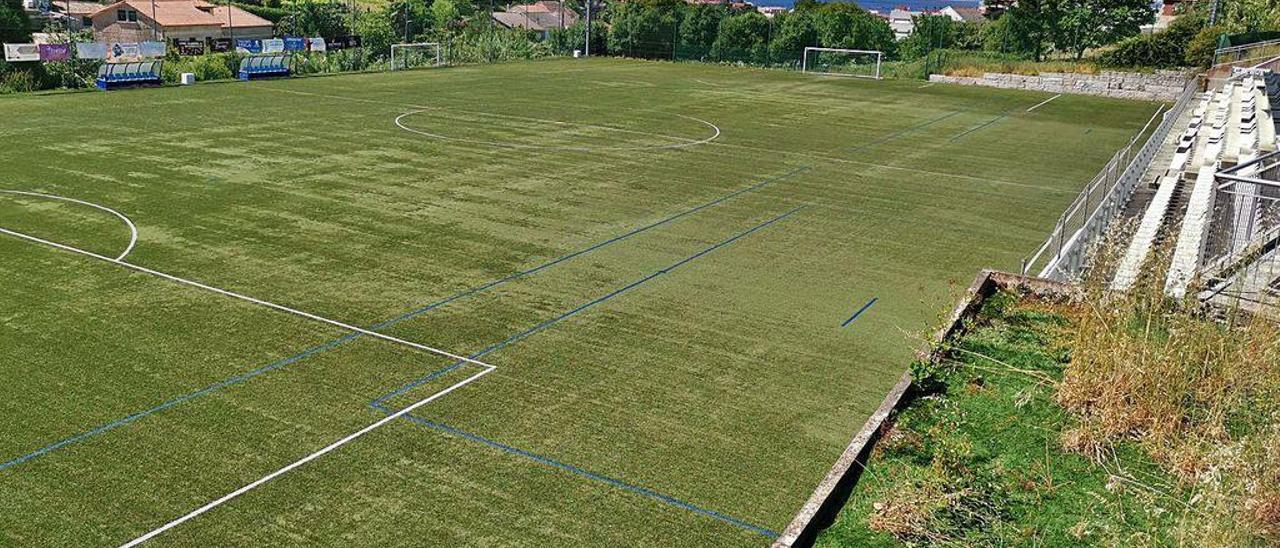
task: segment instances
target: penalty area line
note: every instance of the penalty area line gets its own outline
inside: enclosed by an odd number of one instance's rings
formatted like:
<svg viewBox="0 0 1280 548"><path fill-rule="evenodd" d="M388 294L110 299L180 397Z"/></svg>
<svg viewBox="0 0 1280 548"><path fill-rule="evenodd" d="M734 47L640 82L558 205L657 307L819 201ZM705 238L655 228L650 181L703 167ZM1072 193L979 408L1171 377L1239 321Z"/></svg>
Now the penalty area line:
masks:
<svg viewBox="0 0 1280 548"><path fill-rule="evenodd" d="M291 314L415 349L484 367L492 367L490 364L444 350L417 343L320 316L282 305L205 284L108 257L75 247L47 240L8 229L0 228L1 233L96 259L142 273L147 274L181 284L193 287Z"/></svg>
<svg viewBox="0 0 1280 548"><path fill-rule="evenodd" d="M428 397L368 425L298 460L256 480L128 542L120 546L126 548L142 544L165 532L201 515L229 501L279 477L351 442L358 438L410 413L414 410L472 382L498 368L485 365L483 370Z"/></svg>

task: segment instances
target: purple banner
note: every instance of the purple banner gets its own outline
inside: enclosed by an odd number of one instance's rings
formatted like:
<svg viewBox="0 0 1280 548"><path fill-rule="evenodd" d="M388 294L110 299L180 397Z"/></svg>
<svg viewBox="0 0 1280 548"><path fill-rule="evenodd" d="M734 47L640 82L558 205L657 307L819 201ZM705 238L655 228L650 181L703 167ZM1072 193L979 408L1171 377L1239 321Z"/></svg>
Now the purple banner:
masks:
<svg viewBox="0 0 1280 548"><path fill-rule="evenodd" d="M38 46L40 61L64 61L70 59L70 47L66 44L39 44Z"/></svg>

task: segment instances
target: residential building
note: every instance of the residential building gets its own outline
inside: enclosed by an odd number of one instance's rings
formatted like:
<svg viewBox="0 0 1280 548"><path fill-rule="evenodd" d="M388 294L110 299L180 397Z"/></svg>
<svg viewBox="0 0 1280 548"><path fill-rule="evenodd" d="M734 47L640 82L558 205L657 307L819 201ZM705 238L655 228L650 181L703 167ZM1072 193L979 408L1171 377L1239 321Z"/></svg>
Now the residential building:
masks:
<svg viewBox="0 0 1280 548"><path fill-rule="evenodd" d="M561 2L549 0L542 0L532 4L512 6L506 12L493 12L492 17L494 22L506 28L517 28L526 29L540 33L545 40L552 29L566 28L576 23L579 19L579 14L565 6Z"/></svg>
<svg viewBox="0 0 1280 548"><path fill-rule="evenodd" d="M918 15L922 12L912 12L904 8L893 8L889 14L888 19L889 24L895 35L896 39L901 40L909 36L914 29L914 16Z"/></svg>
<svg viewBox="0 0 1280 548"><path fill-rule="evenodd" d="M273 23L235 6L217 5L201 0L122 0L101 8L90 16L95 38L98 42L127 43L151 40L171 41L176 39L205 41L221 38L271 38L273 34Z"/></svg>
<svg viewBox="0 0 1280 548"><path fill-rule="evenodd" d="M938 15L946 16L956 22L981 22L984 18L980 7L964 7L946 6L937 12Z"/></svg>
<svg viewBox="0 0 1280 548"><path fill-rule="evenodd" d="M779 14L785 13L790 10L788 8L780 6L758 6L756 9L765 16L771 18Z"/></svg>

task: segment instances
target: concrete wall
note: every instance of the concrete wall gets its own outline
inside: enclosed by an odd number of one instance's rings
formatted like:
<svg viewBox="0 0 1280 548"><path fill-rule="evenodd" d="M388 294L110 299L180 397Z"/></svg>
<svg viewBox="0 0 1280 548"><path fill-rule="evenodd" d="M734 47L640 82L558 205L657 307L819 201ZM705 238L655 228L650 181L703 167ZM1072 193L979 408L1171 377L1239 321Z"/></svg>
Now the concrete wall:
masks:
<svg viewBox="0 0 1280 548"><path fill-rule="evenodd" d="M911 377L908 370L886 396L880 406L865 423L781 535L772 543L772 548L803 548L812 546L818 534L831 524L852 493L881 434L886 422L902 403L910 399ZM954 340L964 333L967 320L975 316L987 298L999 290L1006 289L1052 299L1064 299L1074 293L1072 286L1059 282L988 270L978 275L947 321L936 333L930 354L921 358L936 362L944 357L943 342Z"/></svg>
<svg viewBox="0 0 1280 548"><path fill-rule="evenodd" d="M1141 100L1168 101L1176 100L1191 76L1185 72L1161 70L1152 74L1119 72L1102 72L1098 74L1056 73L1042 73L1036 76L996 73L987 73L982 77L965 77L938 75L929 76L931 82L974 85L1008 89L1019 89L1059 93L1069 93Z"/></svg>

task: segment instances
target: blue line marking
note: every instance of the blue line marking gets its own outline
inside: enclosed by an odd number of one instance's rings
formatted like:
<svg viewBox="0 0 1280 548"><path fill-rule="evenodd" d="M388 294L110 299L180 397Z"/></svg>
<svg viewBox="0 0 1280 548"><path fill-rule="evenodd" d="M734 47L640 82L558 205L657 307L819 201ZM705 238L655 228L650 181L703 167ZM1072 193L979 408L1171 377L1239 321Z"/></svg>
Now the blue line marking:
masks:
<svg viewBox="0 0 1280 548"><path fill-rule="evenodd" d="M841 328L846 327L859 317L878 301L878 297L874 297L864 305L845 321L841 324Z"/></svg>
<svg viewBox="0 0 1280 548"><path fill-rule="evenodd" d="M1006 112L982 124L969 129L952 137L949 141L955 141L967 135L980 130L998 122L1006 118L1010 115L1008 110Z"/></svg>
<svg viewBox="0 0 1280 548"><path fill-rule="evenodd" d="M483 444L495 449L524 458L630 492L641 495L665 504L700 514L740 528L772 538L777 538L780 533L670 496L659 492L611 477L602 475L525 450L508 445L444 424L417 417L410 414L402 417L412 422L448 434L460 437Z"/></svg>
<svg viewBox="0 0 1280 548"><path fill-rule="evenodd" d="M328 342L314 346L290 357L224 380L187 394L177 397L145 410L140 411L56 442L29 453L0 464L0 471L126 425L151 415L204 396L227 387L242 383L260 375L287 366L316 354L330 350L360 337L360 333L351 333ZM755 184L686 210L575 252L567 254L541 265L463 291L450 297L411 311L367 328L371 330L381 330L458 300L540 271L550 267L719 204L743 194L758 190L770 184L789 179L810 169L810 166L801 166L785 173L767 178Z"/></svg>
<svg viewBox="0 0 1280 548"><path fill-rule="evenodd" d="M800 206L713 245L668 266L586 303L578 306L553 318L546 320L501 342L494 343L468 357L474 360L524 339L589 308L609 300L718 249L789 217L808 206ZM379 408L388 400L404 394L416 388L432 381L460 367L467 362L459 360L452 364L406 384L373 400L370 405Z"/></svg>
<svg viewBox="0 0 1280 548"><path fill-rule="evenodd" d="M917 131L960 114L963 111L954 111L944 115L910 127L895 131L879 139L850 148L839 148L831 152L856 152L871 146L885 143L903 135Z"/></svg>

